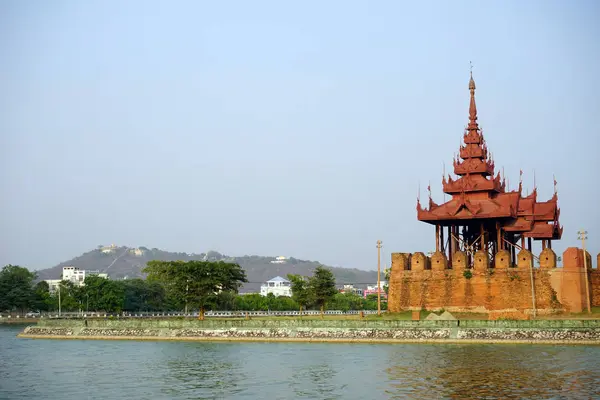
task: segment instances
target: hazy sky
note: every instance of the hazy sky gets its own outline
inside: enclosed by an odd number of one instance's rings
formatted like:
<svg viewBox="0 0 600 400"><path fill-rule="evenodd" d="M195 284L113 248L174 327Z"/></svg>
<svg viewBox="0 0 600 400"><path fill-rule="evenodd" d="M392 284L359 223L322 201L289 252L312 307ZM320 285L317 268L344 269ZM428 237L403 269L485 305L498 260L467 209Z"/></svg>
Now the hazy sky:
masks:
<svg viewBox="0 0 600 400"><path fill-rule="evenodd" d="M480 124L498 167L503 167L513 189L518 183L519 168L524 170L524 187L532 190L534 169L541 199L552 196L554 173L558 184L564 239L553 246L557 252L578 244L576 230L586 227L593 256L600 250L600 164L598 160L600 100L600 3L593 1L404 2L400 1L37 1L7 0L0 2L0 264L13 263L37 269L49 267L103 244L156 247L172 251L201 252L211 249L231 255L283 255L349 267L376 269L376 239L384 241L384 262L395 251L428 251L435 247L434 227L416 220L416 195L420 184L423 201L430 180L435 201L442 202L441 181L444 162L448 173L468 118L469 61L473 61Z"/></svg>

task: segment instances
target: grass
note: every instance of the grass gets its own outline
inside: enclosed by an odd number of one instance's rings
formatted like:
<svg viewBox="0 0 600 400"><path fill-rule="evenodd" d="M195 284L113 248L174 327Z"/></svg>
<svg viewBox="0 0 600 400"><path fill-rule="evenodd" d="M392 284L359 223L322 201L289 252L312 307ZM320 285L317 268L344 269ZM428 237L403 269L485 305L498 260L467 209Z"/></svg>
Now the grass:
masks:
<svg viewBox="0 0 600 400"><path fill-rule="evenodd" d="M412 311L403 311L405 312L394 313L382 312L381 316L374 314L364 316L362 320L412 320ZM452 313L456 318L464 320L468 319L475 320L487 320L488 318L487 314L481 313ZM322 318L325 320L361 320L360 315L326 315ZM301 319L297 316L258 316L250 318L253 320L292 320ZM304 320L321 320L321 315L306 315L301 317ZM427 311L421 311L420 319L423 320L432 312ZM211 318L209 319L240 320L245 318Z"/></svg>
<svg viewBox="0 0 600 400"><path fill-rule="evenodd" d="M368 320L411 320L411 312L395 313L383 313L383 311L381 316L373 315L366 315L361 319ZM249 317L253 320L295 320L299 319L308 320L321 320L321 315L305 315L301 317L297 316L257 316ZM323 320L361 320L360 315L324 315ZM206 319L233 320L242 320L246 318L208 318Z"/></svg>
<svg viewBox="0 0 600 400"><path fill-rule="evenodd" d="M296 316L250 316L249 319L256 320L295 320L299 319L306 320L361 320L360 315L356 314L357 315L324 315L322 319L320 315L303 315L302 317ZM412 317L412 312L408 311L399 313L388 313L382 311L382 316L372 315L365 315L362 319L365 320L410 320ZM242 320L247 319L244 317L206 317L206 320ZM170 317L164 319L197 319L197 317ZM161 319L160 317L156 317L156 319Z"/></svg>
<svg viewBox="0 0 600 400"><path fill-rule="evenodd" d="M591 307L591 313L588 313L587 310L580 313L559 314L547 315L538 316L536 319L540 319L544 320L545 319L549 320L564 319L579 319L577 320L586 319L600 319L600 307Z"/></svg>
<svg viewBox="0 0 600 400"><path fill-rule="evenodd" d="M592 313L588 315L587 311L579 313L571 313L544 315L539 315L534 319L540 320L600 319L600 307L592 307ZM374 314L370 315L366 315L361 319L366 320L412 320L412 311L403 311L405 312L394 313L382 312L381 316ZM250 319L255 320L295 320L299 319L306 320L321 320L321 315L303 315L302 317L296 316L251 316ZM450 312L457 320L488 320L488 313L461 312ZM360 314L354 315L324 315L323 320L361 320ZM243 320L246 318L241 316L231 318L207 317L206 320ZM425 320L431 311L421 311L420 316L420 320ZM170 317L165 319L196 319L196 317ZM159 316L152 319L164 319ZM20 322L29 322L22 318ZM18 322L15 318L14 322Z"/></svg>
<svg viewBox="0 0 600 400"><path fill-rule="evenodd" d="M539 320L592 319L600 319L600 307L592 307L592 313L588 315L587 311L580 313L572 313L545 315L539 315L534 319ZM393 313L382 312L382 316L374 315L365 315L363 320L412 320L412 311L403 311L405 312ZM460 312L453 312L451 313L457 320L488 320L488 313ZM359 315L324 315L323 320L361 320ZM250 318L254 320L295 320L300 318L296 316L260 316ZM307 315L300 317L304 320L321 320L321 315ZM431 311L421 311L420 316L420 320L425 320ZM235 319L240 320L245 318L209 318L212 319L226 319L230 320Z"/></svg>

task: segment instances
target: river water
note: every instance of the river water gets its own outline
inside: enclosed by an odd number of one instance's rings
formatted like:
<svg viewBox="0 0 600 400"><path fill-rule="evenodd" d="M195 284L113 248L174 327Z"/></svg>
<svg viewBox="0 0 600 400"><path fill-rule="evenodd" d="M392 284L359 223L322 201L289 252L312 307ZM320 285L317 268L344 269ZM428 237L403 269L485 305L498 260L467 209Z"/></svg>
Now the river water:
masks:
<svg viewBox="0 0 600 400"><path fill-rule="evenodd" d="M228 343L45 340L18 339L14 337L24 326L0 326L0 399L250 399L375 399L398 398L415 399L472 398L507 399L579 399L600 398L600 347L585 346L508 345L324 344L296 343Z"/></svg>

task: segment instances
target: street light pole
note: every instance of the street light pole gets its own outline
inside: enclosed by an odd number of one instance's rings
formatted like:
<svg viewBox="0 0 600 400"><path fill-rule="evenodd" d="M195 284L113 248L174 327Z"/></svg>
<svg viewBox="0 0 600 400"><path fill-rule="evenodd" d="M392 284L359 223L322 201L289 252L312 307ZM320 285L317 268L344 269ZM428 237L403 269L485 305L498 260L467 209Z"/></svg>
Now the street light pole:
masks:
<svg viewBox="0 0 600 400"><path fill-rule="evenodd" d="M58 312L59 318L61 315L61 283L63 282L59 282L58 287Z"/></svg>
<svg viewBox="0 0 600 400"><path fill-rule="evenodd" d="M381 291L380 270L380 252L382 243L380 239L377 242L378 255L377 270L378 271L377 276L377 286L378 316L381 316Z"/></svg>
<svg viewBox="0 0 600 400"><path fill-rule="evenodd" d="M189 282L189 277L186 281L186 291L185 308L185 312L184 312L187 317L188 311L188 300Z"/></svg>
<svg viewBox="0 0 600 400"><path fill-rule="evenodd" d="M578 239L582 241L582 246L584 262L585 279L586 291L587 309L589 314L591 314L591 307L589 289L589 280L588 273L587 258L587 254L585 244L587 237L588 232L583 230L578 231Z"/></svg>

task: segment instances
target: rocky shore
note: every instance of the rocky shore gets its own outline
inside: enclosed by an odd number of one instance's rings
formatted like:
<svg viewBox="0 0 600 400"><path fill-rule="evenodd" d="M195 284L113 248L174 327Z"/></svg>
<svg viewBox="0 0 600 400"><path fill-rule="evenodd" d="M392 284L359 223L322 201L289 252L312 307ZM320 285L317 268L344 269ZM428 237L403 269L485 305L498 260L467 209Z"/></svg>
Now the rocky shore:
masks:
<svg viewBox="0 0 600 400"><path fill-rule="evenodd" d="M391 323L396 321L376 321L358 324L341 321L332 321L331 326L305 326L313 323L302 324L297 322L261 323L223 321L221 325L212 320L210 324L203 324L203 321L187 321L177 324L172 321L166 326L157 323L135 324L124 320L105 323L99 321L82 323L65 322L62 327L57 321L28 327L18 336L23 338L70 339L96 339L111 340L120 339L143 340L185 340L208 341L290 341L419 343L539 343L600 344L600 323L572 323L567 326L545 326L547 321L541 321L537 324L508 321L503 324L496 323L491 326L462 327L459 320L454 324L431 321L426 324L410 321L399 323ZM486 325L483 320L478 325Z"/></svg>

